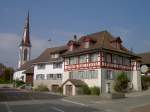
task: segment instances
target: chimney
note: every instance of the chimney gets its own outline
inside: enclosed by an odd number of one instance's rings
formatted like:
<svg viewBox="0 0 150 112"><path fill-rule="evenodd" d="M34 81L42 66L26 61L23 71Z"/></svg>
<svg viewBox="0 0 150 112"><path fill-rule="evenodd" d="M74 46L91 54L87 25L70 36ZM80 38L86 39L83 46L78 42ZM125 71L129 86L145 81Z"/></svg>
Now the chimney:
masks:
<svg viewBox="0 0 150 112"><path fill-rule="evenodd" d="M77 41L77 35L74 35L73 39L75 40L73 41Z"/></svg>

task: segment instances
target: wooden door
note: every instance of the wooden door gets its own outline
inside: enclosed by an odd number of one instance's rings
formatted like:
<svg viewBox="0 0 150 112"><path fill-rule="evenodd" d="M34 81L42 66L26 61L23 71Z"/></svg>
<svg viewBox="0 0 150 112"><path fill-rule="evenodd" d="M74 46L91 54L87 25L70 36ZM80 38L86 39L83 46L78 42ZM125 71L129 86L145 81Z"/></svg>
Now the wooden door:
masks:
<svg viewBox="0 0 150 112"><path fill-rule="evenodd" d="M73 95L72 92L72 85L66 85L66 95L68 96L72 96Z"/></svg>
<svg viewBox="0 0 150 112"><path fill-rule="evenodd" d="M33 85L33 74L26 74L26 83L29 84Z"/></svg>

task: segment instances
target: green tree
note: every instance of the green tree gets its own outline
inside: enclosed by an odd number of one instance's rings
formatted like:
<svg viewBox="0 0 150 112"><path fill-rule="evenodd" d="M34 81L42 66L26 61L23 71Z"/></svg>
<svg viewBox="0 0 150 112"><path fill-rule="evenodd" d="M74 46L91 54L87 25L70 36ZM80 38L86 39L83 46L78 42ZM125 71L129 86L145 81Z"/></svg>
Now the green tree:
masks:
<svg viewBox="0 0 150 112"><path fill-rule="evenodd" d="M7 68L4 70L4 74L5 80L12 80L12 78L14 70L11 68Z"/></svg>
<svg viewBox="0 0 150 112"><path fill-rule="evenodd" d="M128 83L129 81L126 73L122 72L118 74L117 73L117 77L114 84L114 90L118 92L125 92L128 86Z"/></svg>

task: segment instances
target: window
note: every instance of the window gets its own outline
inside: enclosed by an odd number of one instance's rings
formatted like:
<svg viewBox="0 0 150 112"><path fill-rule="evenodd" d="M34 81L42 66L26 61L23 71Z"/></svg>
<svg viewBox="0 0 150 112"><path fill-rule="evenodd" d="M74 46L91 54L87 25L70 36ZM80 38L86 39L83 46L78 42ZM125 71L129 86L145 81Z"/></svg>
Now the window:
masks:
<svg viewBox="0 0 150 112"><path fill-rule="evenodd" d="M54 69L57 68L62 68L62 63L53 63L53 67Z"/></svg>
<svg viewBox="0 0 150 112"><path fill-rule="evenodd" d="M87 40L84 44L85 49L86 48L89 48L90 44L89 40L88 42Z"/></svg>
<svg viewBox="0 0 150 112"><path fill-rule="evenodd" d="M123 65L130 65L131 62L129 58L123 58Z"/></svg>
<svg viewBox="0 0 150 112"><path fill-rule="evenodd" d="M39 69L45 69L45 64L38 64L37 67Z"/></svg>
<svg viewBox="0 0 150 112"><path fill-rule="evenodd" d="M55 54L51 54L51 58L58 58L59 56L59 54L57 53L53 53Z"/></svg>
<svg viewBox="0 0 150 112"><path fill-rule="evenodd" d="M36 80L44 80L44 74L37 74L36 76Z"/></svg>
<svg viewBox="0 0 150 112"><path fill-rule="evenodd" d="M80 71L70 72L69 74L69 78L72 79L96 79L98 76L98 71L96 70L93 70L89 71Z"/></svg>
<svg viewBox="0 0 150 112"><path fill-rule="evenodd" d="M61 79L62 77L62 75L60 74L56 74L58 79Z"/></svg>
<svg viewBox="0 0 150 112"><path fill-rule="evenodd" d="M47 74L47 80L55 80L63 78L62 77L62 75L60 74Z"/></svg>
<svg viewBox="0 0 150 112"><path fill-rule="evenodd" d="M27 59L27 49L25 49L24 52L24 61L28 60Z"/></svg>
<svg viewBox="0 0 150 112"><path fill-rule="evenodd" d="M73 79L73 72L69 72L69 79Z"/></svg>
<svg viewBox="0 0 150 112"><path fill-rule="evenodd" d="M82 55L80 56L79 57L79 63L86 63L86 55Z"/></svg>
<svg viewBox="0 0 150 112"><path fill-rule="evenodd" d="M95 54L90 54L89 56L89 60L90 62L94 62L98 61L98 53L93 53Z"/></svg>
<svg viewBox="0 0 150 112"><path fill-rule="evenodd" d="M47 74L47 78L48 80L53 78L53 74Z"/></svg>
<svg viewBox="0 0 150 112"><path fill-rule="evenodd" d="M65 58L65 62L67 66L69 63L69 58Z"/></svg>
<svg viewBox="0 0 150 112"><path fill-rule="evenodd" d="M113 63L116 64L117 64L117 55L113 55L112 60Z"/></svg>
<svg viewBox="0 0 150 112"><path fill-rule="evenodd" d="M106 75L106 79L109 80L113 80L114 79L114 75L112 71L113 70L106 70L106 74L104 75Z"/></svg>
<svg viewBox="0 0 150 112"><path fill-rule="evenodd" d="M74 47L74 45L73 44L69 46L69 51L73 51Z"/></svg>
<svg viewBox="0 0 150 112"><path fill-rule="evenodd" d="M118 64L122 65L123 63L123 58L124 57L120 56L118 58Z"/></svg>
<svg viewBox="0 0 150 112"><path fill-rule="evenodd" d="M111 63L111 54L109 53L105 53L105 62L110 63Z"/></svg>
<svg viewBox="0 0 150 112"><path fill-rule="evenodd" d="M76 64L77 62L77 58L75 57L70 57L69 62L69 64Z"/></svg>

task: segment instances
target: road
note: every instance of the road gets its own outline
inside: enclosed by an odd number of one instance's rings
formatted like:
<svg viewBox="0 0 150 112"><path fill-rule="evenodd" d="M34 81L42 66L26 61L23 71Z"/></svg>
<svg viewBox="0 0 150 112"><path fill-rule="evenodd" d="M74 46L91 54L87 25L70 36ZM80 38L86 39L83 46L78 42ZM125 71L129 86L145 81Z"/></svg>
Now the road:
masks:
<svg viewBox="0 0 150 112"><path fill-rule="evenodd" d="M26 91L21 91L14 89L0 89L0 92L1 96L4 95L5 93L5 97L2 98L7 98L5 102L4 99L0 103L0 112L98 112L100 111L94 108L90 107L89 107L86 105L74 102L68 102L68 101L64 99L64 97L56 95L51 94L47 94L41 93L42 94L33 93ZM36 96L36 97L34 96L35 94Z"/></svg>
<svg viewBox="0 0 150 112"><path fill-rule="evenodd" d="M100 97L98 96L90 97L92 96L83 96L69 97L65 97L57 95L44 93L35 93L26 91L22 91L13 89L0 89L0 98L1 102L0 103L0 112L47 112L139 112L141 111L137 111L140 109L142 110L144 108L138 108L144 106L145 110L141 112L149 112L150 98L150 91L147 91L146 95L144 92L142 92L137 94L137 93L130 95L128 95L128 98L122 99L112 100L108 100L100 99ZM5 99L1 100L1 99L1 95L2 97L7 98L4 100ZM146 108L145 105L148 105ZM3 96L4 95L1 94L6 94ZM7 96L8 97L4 97L5 96ZM133 111L130 110L134 109L133 110Z"/></svg>

